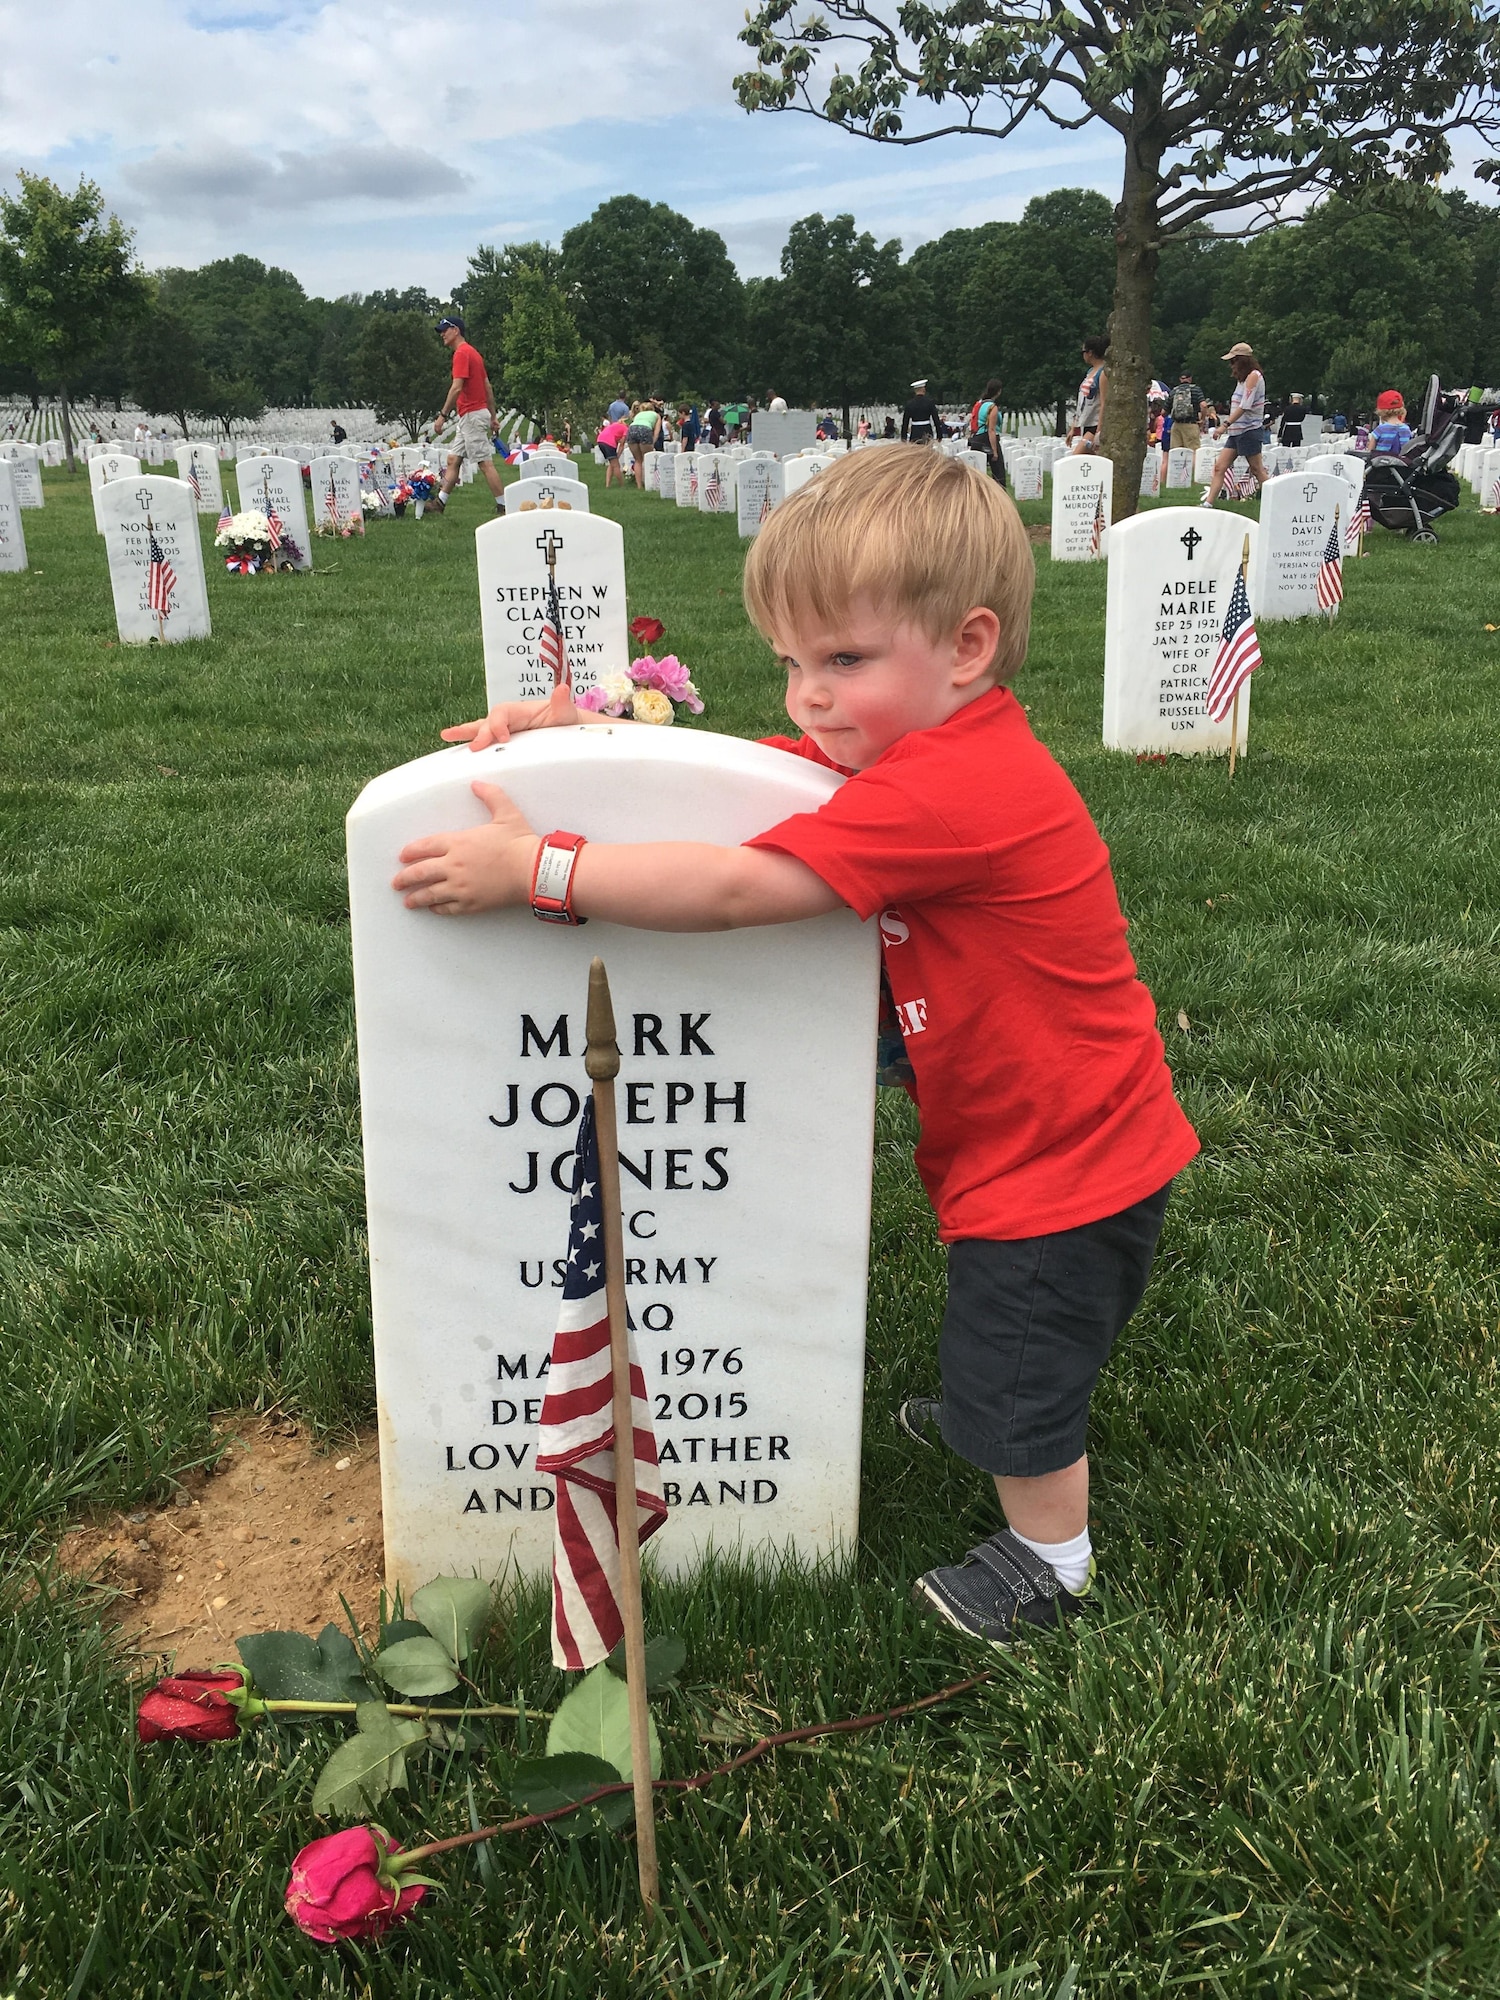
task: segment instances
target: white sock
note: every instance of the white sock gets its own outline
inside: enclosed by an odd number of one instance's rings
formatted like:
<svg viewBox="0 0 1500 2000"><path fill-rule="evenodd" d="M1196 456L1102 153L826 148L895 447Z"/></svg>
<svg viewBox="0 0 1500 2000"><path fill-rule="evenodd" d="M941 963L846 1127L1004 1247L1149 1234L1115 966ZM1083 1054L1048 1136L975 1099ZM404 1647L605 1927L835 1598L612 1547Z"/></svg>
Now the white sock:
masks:
<svg viewBox="0 0 1500 2000"><path fill-rule="evenodd" d="M1093 1550L1087 1525L1077 1536L1065 1541L1051 1544L1038 1541L1012 1530L1020 1542L1053 1568L1065 1589L1076 1594L1088 1583Z"/></svg>

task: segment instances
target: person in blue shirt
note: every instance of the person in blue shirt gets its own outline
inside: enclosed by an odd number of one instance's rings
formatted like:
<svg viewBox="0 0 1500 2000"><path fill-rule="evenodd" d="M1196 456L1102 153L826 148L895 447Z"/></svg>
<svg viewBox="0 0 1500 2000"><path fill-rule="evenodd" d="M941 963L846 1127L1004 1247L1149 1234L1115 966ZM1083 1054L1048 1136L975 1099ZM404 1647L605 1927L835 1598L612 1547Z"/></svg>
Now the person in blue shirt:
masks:
<svg viewBox="0 0 1500 2000"><path fill-rule="evenodd" d="M1378 395L1376 409L1377 421L1370 440L1372 452L1377 455L1402 455L1411 443L1413 434L1405 419L1406 414L1404 401L1399 391L1390 390Z"/></svg>

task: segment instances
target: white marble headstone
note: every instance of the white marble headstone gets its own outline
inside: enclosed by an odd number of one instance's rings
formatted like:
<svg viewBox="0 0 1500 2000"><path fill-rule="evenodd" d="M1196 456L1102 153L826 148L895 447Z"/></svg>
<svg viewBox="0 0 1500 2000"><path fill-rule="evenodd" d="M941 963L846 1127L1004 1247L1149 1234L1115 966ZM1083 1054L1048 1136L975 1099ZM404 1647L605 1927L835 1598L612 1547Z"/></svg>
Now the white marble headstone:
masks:
<svg viewBox="0 0 1500 2000"><path fill-rule="evenodd" d="M505 511L510 514L546 507L585 513L590 511L589 489L586 483L575 478L548 478L524 476L505 487L504 493Z"/></svg>
<svg viewBox="0 0 1500 2000"><path fill-rule="evenodd" d="M568 455L557 452L537 452L528 454L522 462L521 471L523 477L576 480L579 476L574 462Z"/></svg>
<svg viewBox="0 0 1500 2000"><path fill-rule="evenodd" d="M1331 474L1343 480L1350 491L1352 505L1357 507L1363 490L1366 467L1365 460L1351 453L1310 454L1298 470L1311 474Z"/></svg>
<svg viewBox="0 0 1500 2000"><path fill-rule="evenodd" d="M542 925L520 910L455 920L407 910L388 886L403 842L481 818L472 780L501 782L533 824L566 826L597 840L683 839L732 845L828 797L834 775L772 749L699 730L594 727L533 733L495 751L443 751L375 779L349 814L349 868L388 1583L410 1589L439 1573L545 1575L552 1559L553 1480L535 1472L536 1430L560 1296L578 1108L588 1087L582 1060L588 963L598 953L609 971L623 1064L618 1086L627 1291L657 1435L669 1516L650 1553L669 1572L687 1567L708 1549L846 1558L857 1536L878 963L877 939L848 912L774 929L673 936L591 922L585 931Z"/></svg>
<svg viewBox="0 0 1500 2000"><path fill-rule="evenodd" d="M1256 617L1263 622L1322 615L1317 599L1317 577L1336 515L1339 547L1342 551L1351 512L1349 486L1338 475L1311 473L1306 468L1267 480L1260 491L1259 530L1254 546L1249 586Z"/></svg>
<svg viewBox="0 0 1500 2000"><path fill-rule="evenodd" d="M741 537L753 537L767 518L786 497L785 466L770 457L753 457L741 461L738 467L736 499L738 530Z"/></svg>
<svg viewBox="0 0 1500 2000"><path fill-rule="evenodd" d="M28 562L21 512L16 496L12 461L0 457L0 572L26 571Z"/></svg>
<svg viewBox="0 0 1500 2000"><path fill-rule="evenodd" d="M1098 452L1085 454L1074 454L1055 460L1052 470L1052 510L1050 551L1053 561L1084 561L1102 558L1103 548L1096 545L1096 525L1102 508L1102 527L1107 530L1112 514L1113 461Z"/></svg>
<svg viewBox="0 0 1500 2000"><path fill-rule="evenodd" d="M1324 420L1320 413L1306 412L1303 418L1303 435L1305 443L1312 445L1317 444L1322 439L1324 428Z"/></svg>
<svg viewBox="0 0 1500 2000"><path fill-rule="evenodd" d="M37 509L43 507L45 498L41 473L42 455L36 447L19 440L10 440L0 443L0 457L11 464L16 504L23 509Z"/></svg>
<svg viewBox="0 0 1500 2000"><path fill-rule="evenodd" d="M1165 485L1168 490L1188 489L1193 481L1195 454L1193 450L1183 447L1174 447L1167 454L1166 478Z"/></svg>
<svg viewBox="0 0 1500 2000"><path fill-rule="evenodd" d="M630 663L622 527L604 516L540 510L487 520L475 533L488 704L550 694L552 681L541 666L538 650L548 585L547 550L553 551L565 649L575 688L582 692L610 674L624 672Z"/></svg>
<svg viewBox="0 0 1500 2000"><path fill-rule="evenodd" d="M338 529L361 511L358 472L355 462L341 454L331 454L313 459L309 466L311 512L316 526Z"/></svg>
<svg viewBox="0 0 1500 2000"><path fill-rule="evenodd" d="M1221 447L1216 441L1205 444L1201 444L1194 456L1194 469L1193 476L1196 483L1207 484L1212 477L1213 469Z"/></svg>
<svg viewBox="0 0 1500 2000"><path fill-rule="evenodd" d="M1481 506L1488 510L1500 510L1500 449L1491 448L1483 454L1477 491Z"/></svg>
<svg viewBox="0 0 1500 2000"><path fill-rule="evenodd" d="M56 468L62 465L66 454L63 441L59 438L49 438L42 443L41 451L43 462L50 468Z"/></svg>
<svg viewBox="0 0 1500 2000"><path fill-rule="evenodd" d="M1043 498L1044 484L1043 460L1037 454L1018 452L1007 463L1013 496L1017 502L1028 501L1039 501Z"/></svg>
<svg viewBox="0 0 1500 2000"><path fill-rule="evenodd" d="M723 453L698 453L698 504L700 512L711 514L730 514L736 511L737 462Z"/></svg>
<svg viewBox="0 0 1500 2000"><path fill-rule="evenodd" d="M133 455L120 453L101 453L89 461L89 476L97 530L102 534L104 530L100 500L103 486L110 481L140 475L141 461Z"/></svg>
<svg viewBox="0 0 1500 2000"><path fill-rule="evenodd" d="M1142 464L1139 488L1140 497L1156 498L1159 494L1163 467L1161 453L1157 448L1148 445Z"/></svg>
<svg viewBox="0 0 1500 2000"><path fill-rule="evenodd" d="M187 443L175 453L178 476L191 486L197 486L196 506L200 513L217 518L222 512L224 497L219 463L214 447L205 443Z"/></svg>
<svg viewBox="0 0 1500 2000"><path fill-rule="evenodd" d="M120 639L124 643L172 642L210 636L210 626L202 545L195 502L188 482L169 477L149 475L105 482L98 497ZM159 601L153 604L153 588L159 592Z"/></svg>
<svg viewBox="0 0 1500 2000"><path fill-rule="evenodd" d="M271 453L239 460L236 471L241 511L276 512L284 538L283 548L292 555L295 567L303 571L312 567L308 516L300 463L293 459Z"/></svg>
<svg viewBox="0 0 1500 2000"><path fill-rule="evenodd" d="M696 509L698 502L698 465L696 453L687 452L679 455L671 461L674 486L673 496L678 507Z"/></svg>
<svg viewBox="0 0 1500 2000"><path fill-rule="evenodd" d="M392 490L400 483L400 472L395 456L389 453L377 453L367 461L362 477L362 485L366 484L378 497L382 516L389 517L393 514Z"/></svg>
<svg viewBox="0 0 1500 2000"><path fill-rule="evenodd" d="M785 476L785 493L788 498L809 481L822 473L831 462L819 454L802 454L784 461L783 469Z"/></svg>
<svg viewBox="0 0 1500 2000"><path fill-rule="evenodd" d="M1138 515L1109 530L1103 738L1106 747L1138 753L1220 754L1230 749L1230 720L1215 724L1205 713L1205 694L1235 579L1249 538L1252 567L1257 528L1238 517L1179 506ZM1248 739L1249 684L1240 699L1239 742L1242 750Z"/></svg>

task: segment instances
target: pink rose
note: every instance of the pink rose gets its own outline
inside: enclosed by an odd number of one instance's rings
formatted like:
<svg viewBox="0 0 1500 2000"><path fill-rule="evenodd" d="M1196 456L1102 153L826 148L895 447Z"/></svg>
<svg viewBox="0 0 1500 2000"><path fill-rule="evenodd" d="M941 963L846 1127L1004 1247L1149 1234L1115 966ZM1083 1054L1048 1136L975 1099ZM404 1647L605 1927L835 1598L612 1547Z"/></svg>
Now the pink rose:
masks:
<svg viewBox="0 0 1500 2000"><path fill-rule="evenodd" d="M395 1841L380 1828L358 1826L315 1840L303 1848L295 1859L285 1899L286 1910L299 1927L318 1941L331 1943L343 1938L377 1938L385 1929L407 1917L426 1893L426 1884L417 1883L404 1887L390 1860L400 1852Z"/></svg>
<svg viewBox="0 0 1500 2000"><path fill-rule="evenodd" d="M594 713L604 712L608 700L602 687L596 685L580 693L575 694L574 705L578 709Z"/></svg>

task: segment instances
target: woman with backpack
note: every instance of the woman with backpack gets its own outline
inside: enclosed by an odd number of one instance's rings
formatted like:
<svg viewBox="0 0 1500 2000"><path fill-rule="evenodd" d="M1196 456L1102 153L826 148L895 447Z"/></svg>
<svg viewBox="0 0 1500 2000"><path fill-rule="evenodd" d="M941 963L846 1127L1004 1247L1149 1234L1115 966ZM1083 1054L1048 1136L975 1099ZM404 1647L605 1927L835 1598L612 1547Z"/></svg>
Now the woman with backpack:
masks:
<svg viewBox="0 0 1500 2000"><path fill-rule="evenodd" d="M986 383L983 395L971 409L969 448L986 454L988 475L1002 486L1006 486L1006 473L1000 436L999 399L1001 385L998 378L992 378Z"/></svg>

